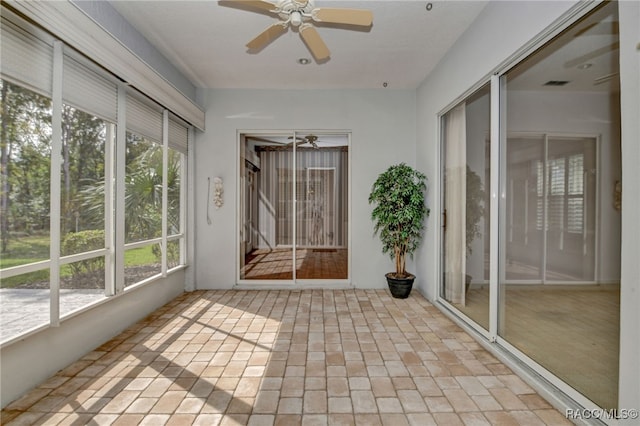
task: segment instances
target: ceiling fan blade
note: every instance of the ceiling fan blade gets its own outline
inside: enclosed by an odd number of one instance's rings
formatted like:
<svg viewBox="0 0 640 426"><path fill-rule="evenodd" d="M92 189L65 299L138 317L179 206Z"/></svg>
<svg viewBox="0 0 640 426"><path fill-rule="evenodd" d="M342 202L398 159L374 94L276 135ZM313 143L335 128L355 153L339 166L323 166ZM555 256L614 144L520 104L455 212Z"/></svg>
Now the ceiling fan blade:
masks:
<svg viewBox="0 0 640 426"><path fill-rule="evenodd" d="M269 27L248 43L247 43L246 47L251 50L257 51L263 49L267 45L287 31L287 26L282 23L275 23Z"/></svg>
<svg viewBox="0 0 640 426"><path fill-rule="evenodd" d="M262 10L267 11L273 11L278 9L276 4L269 1L263 0L234 0L235 2L244 6Z"/></svg>
<svg viewBox="0 0 640 426"><path fill-rule="evenodd" d="M307 47L317 61L322 61L329 58L330 52L317 31L312 25L302 25L299 31L301 36Z"/></svg>
<svg viewBox="0 0 640 426"><path fill-rule="evenodd" d="M596 85L602 84L607 82L615 78L620 74L616 72L617 73L613 73L606 75L602 76L598 78L594 79L593 84Z"/></svg>
<svg viewBox="0 0 640 426"><path fill-rule="evenodd" d="M324 8L317 8L312 11L312 16L315 21L321 22L352 25L363 26L372 26L373 16L372 11L361 9Z"/></svg>
<svg viewBox="0 0 640 426"><path fill-rule="evenodd" d="M591 60L607 53L613 52L619 48L619 42L615 42L610 45L594 50L584 55L575 58L569 61L565 62L564 67L567 68L571 68L576 66L584 62Z"/></svg>
<svg viewBox="0 0 640 426"><path fill-rule="evenodd" d="M296 137L295 140L295 144L298 145L303 144L307 142L306 139L300 137ZM292 141L290 142L288 142L287 145L293 145L294 143L292 135L287 138Z"/></svg>
<svg viewBox="0 0 640 426"><path fill-rule="evenodd" d="M608 22L603 22L595 23L586 26L578 31L574 36L575 37L583 35L614 35L619 34L619 23L616 21L612 21Z"/></svg>

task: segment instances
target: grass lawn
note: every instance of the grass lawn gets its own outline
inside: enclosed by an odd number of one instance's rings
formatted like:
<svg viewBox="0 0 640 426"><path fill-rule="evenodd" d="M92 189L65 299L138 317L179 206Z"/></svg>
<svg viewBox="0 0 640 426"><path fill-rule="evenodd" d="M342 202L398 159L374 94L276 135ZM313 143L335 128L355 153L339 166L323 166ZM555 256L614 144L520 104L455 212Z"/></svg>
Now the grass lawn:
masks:
<svg viewBox="0 0 640 426"><path fill-rule="evenodd" d="M49 235L38 235L33 236L10 239L8 244L7 251L0 254L0 269L26 264L49 259L50 250L49 243Z"/></svg>
<svg viewBox="0 0 640 426"><path fill-rule="evenodd" d="M153 253L152 251L153 245L149 245L141 248L133 249L125 251L125 266L132 266L152 264L159 263L159 261Z"/></svg>
<svg viewBox="0 0 640 426"><path fill-rule="evenodd" d="M49 259L49 235L42 235L40 236L33 236L11 239L9 243L7 252L0 254L0 269L27 264ZM152 250L153 244L145 247L125 251L125 266L133 266L159 263ZM0 283L0 288L10 288L22 285L31 282L45 281L49 279L49 270L47 268L42 270L9 278L2 279ZM62 265L60 272L62 277L72 276L71 267L68 265Z"/></svg>

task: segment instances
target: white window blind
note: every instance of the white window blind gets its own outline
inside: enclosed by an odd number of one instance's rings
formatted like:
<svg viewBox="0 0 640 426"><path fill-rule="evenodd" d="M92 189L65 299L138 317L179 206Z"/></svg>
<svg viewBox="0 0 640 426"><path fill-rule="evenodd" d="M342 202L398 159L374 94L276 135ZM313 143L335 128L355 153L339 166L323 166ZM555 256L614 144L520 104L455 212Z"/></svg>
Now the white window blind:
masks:
<svg viewBox="0 0 640 426"><path fill-rule="evenodd" d="M584 165L584 154L577 154L569 157L568 160L568 167L569 171L568 180L568 195L582 195L584 183L583 179Z"/></svg>
<svg viewBox="0 0 640 426"><path fill-rule="evenodd" d="M50 97L52 90L52 80L53 56L52 45L23 30L4 17L1 21L0 37L2 41L2 46L0 60L0 67L3 78L16 84L21 85L37 93Z"/></svg>
<svg viewBox="0 0 640 426"><path fill-rule="evenodd" d="M169 123L169 146L173 149L186 155L188 148L188 131L187 127L181 124L177 121L170 118Z"/></svg>
<svg viewBox="0 0 640 426"><path fill-rule="evenodd" d="M567 231L573 233L582 233L584 221L584 168L584 154L583 153L572 155L568 158L568 192Z"/></svg>
<svg viewBox="0 0 640 426"><path fill-rule="evenodd" d="M64 59L63 84L63 102L108 121L113 122L117 122L117 88L116 84L92 70L69 55L65 54Z"/></svg>
<svg viewBox="0 0 640 426"><path fill-rule="evenodd" d="M131 94L127 94L126 111L126 126L127 130L149 139L157 143L162 143L162 114L159 108L155 108L135 97Z"/></svg>

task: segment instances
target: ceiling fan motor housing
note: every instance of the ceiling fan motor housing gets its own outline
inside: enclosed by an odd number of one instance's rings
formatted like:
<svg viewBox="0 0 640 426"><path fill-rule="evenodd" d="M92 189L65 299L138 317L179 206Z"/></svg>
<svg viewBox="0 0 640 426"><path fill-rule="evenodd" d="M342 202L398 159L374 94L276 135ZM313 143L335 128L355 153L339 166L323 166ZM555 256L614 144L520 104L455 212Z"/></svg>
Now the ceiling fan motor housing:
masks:
<svg viewBox="0 0 640 426"><path fill-rule="evenodd" d="M329 59L331 53L313 24L314 21L352 26L358 26L371 27L373 16L369 10L359 9L331 8L315 8L314 0L279 0L275 2L271 0L234 0L239 2L246 1L248 5L276 14L280 17L281 21L274 23L247 44L248 48L253 51L258 51L286 32L290 26L296 30L317 62L321 63Z"/></svg>
<svg viewBox="0 0 640 426"><path fill-rule="evenodd" d="M295 0L281 0L278 4L278 13L281 19L285 20L295 27L299 26L304 22L312 19L312 11L314 7L313 1L299 2Z"/></svg>

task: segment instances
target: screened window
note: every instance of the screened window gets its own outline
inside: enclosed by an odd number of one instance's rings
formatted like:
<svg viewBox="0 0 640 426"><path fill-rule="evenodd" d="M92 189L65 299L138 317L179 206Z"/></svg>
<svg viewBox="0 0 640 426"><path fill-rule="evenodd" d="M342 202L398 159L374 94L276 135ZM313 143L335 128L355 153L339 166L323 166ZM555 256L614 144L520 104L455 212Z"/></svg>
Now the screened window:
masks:
<svg viewBox="0 0 640 426"><path fill-rule="evenodd" d="M0 290L3 302L0 329L1 344L66 317L76 311L122 291L125 286L142 282L185 263L186 156L188 144L188 126L130 87L123 89L119 80L43 31L30 25L3 8L1 31L2 43L0 66L1 116L0 177ZM118 146L125 149L123 162L117 160ZM119 99L124 103L126 114L118 114ZM123 202L116 195L118 186L124 188ZM54 63L62 67L62 73L54 73ZM165 140L169 141L167 150L162 146ZM120 128L124 137L118 142ZM62 98L61 104L51 101Z"/></svg>

